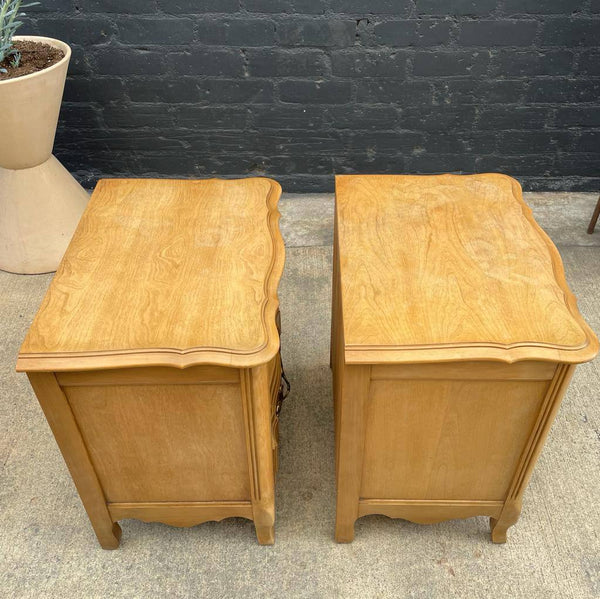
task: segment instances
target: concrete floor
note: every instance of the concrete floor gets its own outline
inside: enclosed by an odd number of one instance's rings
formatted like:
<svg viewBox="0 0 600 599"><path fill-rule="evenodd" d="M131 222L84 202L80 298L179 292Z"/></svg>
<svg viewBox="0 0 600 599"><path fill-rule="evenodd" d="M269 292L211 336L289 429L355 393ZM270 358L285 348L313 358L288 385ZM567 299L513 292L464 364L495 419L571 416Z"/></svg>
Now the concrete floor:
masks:
<svg viewBox="0 0 600 599"><path fill-rule="evenodd" d="M14 372L17 350L52 276L22 276L0 273L0 513L0 596L21 598L238 597L406 597L423 598L478 597L577 598L600 597L600 521L598 504L600 472L600 360L579 367L527 490L521 519L510 531L507 545L491 544L486 517L424 526L374 515L357 521L355 542L350 545L334 544L334 472L331 382L328 361L332 224L332 195L286 196L281 203L283 232L287 245L287 263L280 290L283 322L283 355L293 389L282 413L280 462L276 502L276 544L272 547L257 546L252 523L238 518L184 529L124 520L122 547L114 552L100 550L58 450L25 376ZM537 193L525 195L537 218L558 245L564 260L568 279L579 300L579 308L594 329L600 331L600 229L593 237L584 233L596 199L595 194Z"/></svg>

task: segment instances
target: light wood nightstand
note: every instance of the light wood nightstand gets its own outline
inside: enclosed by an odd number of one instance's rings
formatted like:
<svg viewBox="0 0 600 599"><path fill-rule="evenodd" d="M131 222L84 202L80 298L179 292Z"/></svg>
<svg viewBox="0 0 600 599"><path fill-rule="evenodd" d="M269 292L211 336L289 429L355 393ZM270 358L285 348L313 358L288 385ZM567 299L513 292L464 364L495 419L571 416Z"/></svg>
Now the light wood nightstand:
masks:
<svg viewBox="0 0 600 599"><path fill-rule="evenodd" d="M336 436L337 502L336 540L347 543L353 539L355 519L372 513L424 523L481 515L490 516L493 542L506 542L506 531L520 516L522 496L576 364L593 359L598 350L598 340L578 312L575 299L566 284L560 256L523 201L519 184L507 176L490 174L467 176L339 176L336 180L336 224L334 254L332 343Z"/></svg>
<svg viewBox="0 0 600 599"><path fill-rule="evenodd" d="M128 518L185 526L235 516L253 519L260 544L274 542L274 472L276 461L277 403L280 392L280 369L277 288L284 264L284 245L278 229L280 185L266 178L237 180L100 180L18 356L18 371L26 371L58 443L102 547L117 548L121 531L117 521Z"/></svg>

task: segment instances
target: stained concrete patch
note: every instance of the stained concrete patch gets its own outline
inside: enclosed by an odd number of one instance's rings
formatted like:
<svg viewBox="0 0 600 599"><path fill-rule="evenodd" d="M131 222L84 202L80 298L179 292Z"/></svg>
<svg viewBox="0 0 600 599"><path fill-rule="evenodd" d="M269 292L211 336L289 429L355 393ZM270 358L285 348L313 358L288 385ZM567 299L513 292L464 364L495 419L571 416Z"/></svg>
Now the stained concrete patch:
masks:
<svg viewBox="0 0 600 599"><path fill-rule="evenodd" d="M281 218L280 227L287 247L299 247L329 245L333 245L333 228L334 194L283 194L280 203Z"/></svg>

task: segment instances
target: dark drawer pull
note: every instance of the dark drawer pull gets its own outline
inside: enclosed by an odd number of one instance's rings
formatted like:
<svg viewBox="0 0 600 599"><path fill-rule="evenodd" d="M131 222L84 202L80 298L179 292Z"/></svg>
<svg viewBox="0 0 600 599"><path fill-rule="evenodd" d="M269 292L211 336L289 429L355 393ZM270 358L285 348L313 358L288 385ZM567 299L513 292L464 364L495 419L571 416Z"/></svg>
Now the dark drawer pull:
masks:
<svg viewBox="0 0 600 599"><path fill-rule="evenodd" d="M282 359L280 353L281 376L281 380L277 398L275 416L278 417L281 411L283 402L288 396L291 390L291 386L284 369ZM278 308L275 317L276 324L279 335L281 336L281 316L280 311Z"/></svg>
<svg viewBox="0 0 600 599"><path fill-rule="evenodd" d="M291 390L291 386L283 368L283 364L282 363L281 376L281 381L278 393L275 414L276 417L278 417L281 411L282 405L284 401L288 396Z"/></svg>

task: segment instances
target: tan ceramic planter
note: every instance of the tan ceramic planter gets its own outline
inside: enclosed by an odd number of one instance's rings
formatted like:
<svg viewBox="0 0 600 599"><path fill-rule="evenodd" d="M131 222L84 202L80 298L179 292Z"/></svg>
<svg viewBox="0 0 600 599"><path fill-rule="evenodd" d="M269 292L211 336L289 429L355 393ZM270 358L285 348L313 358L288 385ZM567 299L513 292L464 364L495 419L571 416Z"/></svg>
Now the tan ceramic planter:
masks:
<svg viewBox="0 0 600 599"><path fill-rule="evenodd" d="M12 272L32 274L56 270L87 202L88 194L52 155L52 150L68 65L71 54L69 46L61 41L37 36L17 36L16 40L28 39L48 43L63 50L66 54L60 62L40 72L0 82L0 104L3 108L0 123L0 269Z"/></svg>

